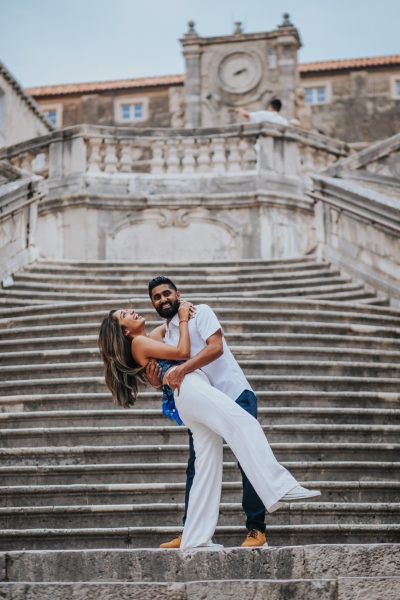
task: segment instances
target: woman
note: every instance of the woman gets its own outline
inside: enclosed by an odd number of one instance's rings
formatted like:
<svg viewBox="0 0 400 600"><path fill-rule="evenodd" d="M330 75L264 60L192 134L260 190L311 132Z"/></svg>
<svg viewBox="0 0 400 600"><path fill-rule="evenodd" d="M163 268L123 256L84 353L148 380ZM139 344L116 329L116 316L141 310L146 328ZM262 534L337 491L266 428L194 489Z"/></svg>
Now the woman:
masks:
<svg viewBox="0 0 400 600"><path fill-rule="evenodd" d="M147 335L145 331L145 319L132 310L113 310L102 322L99 337L99 347L105 366L105 381L117 404L126 407L132 406L137 396L139 385L145 382L143 371L150 360L155 358L160 364L164 389L163 412L180 423L180 419L192 430L196 457L196 473L191 491L187 517L180 546L181 550L216 547L211 540L218 520L222 481L223 451L223 438L228 443L269 513L282 506L281 501L287 500L289 493L298 487L298 483L290 473L276 461L268 442L258 421L227 396L211 386L207 377L200 369L185 376L179 391L172 392L168 386L168 376L178 362L190 358L190 342L188 326L190 303L182 301L178 310L180 339L177 347L170 346ZM319 496L321 492L309 492L309 498Z"/></svg>

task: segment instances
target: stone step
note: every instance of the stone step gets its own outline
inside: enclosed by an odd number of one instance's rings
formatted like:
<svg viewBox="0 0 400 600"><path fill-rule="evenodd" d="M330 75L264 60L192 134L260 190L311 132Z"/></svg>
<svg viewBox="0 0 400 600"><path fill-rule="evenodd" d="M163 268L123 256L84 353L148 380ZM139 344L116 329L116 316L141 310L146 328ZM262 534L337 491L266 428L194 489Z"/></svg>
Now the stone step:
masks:
<svg viewBox="0 0 400 600"><path fill-rule="evenodd" d="M231 598L271 598L283 600L289 597L293 600L340 600L345 597L355 600L365 598L366 591L369 598L391 598L400 584L400 577L355 578L354 576L349 578L317 579L276 580L236 579L221 581L194 581L185 583L159 582L122 582L52 583L0 583L0 592L5 600L39 598L57 598L57 600L68 600L84 598L100 598L104 600L118 600L123 597L132 600L144 600L156 598L166 600L199 600L199 598L212 598L216 600L224 600Z"/></svg>
<svg viewBox="0 0 400 600"><path fill-rule="evenodd" d="M156 547L161 543L175 534L177 527L156 527L141 527L62 529L50 529L0 530L0 550L25 550L56 549L125 548L129 547L142 548ZM269 544L279 546L298 545L300 540L305 544L315 544L318 540L323 539L328 543L336 544L341 543L400 543L400 525L394 524L378 524L374 525L358 524L308 524L306 525L284 525L270 526L268 532ZM216 530L213 540L228 546L235 546L241 543L246 533L246 529L241 526L219 526Z"/></svg>
<svg viewBox="0 0 400 600"><path fill-rule="evenodd" d="M0 466L0 489L11 486L44 485L109 484L150 483L156 481L168 483L185 480L188 452L187 447L179 450L160 452L155 456L155 451L145 453L142 457L139 451L132 454L129 462L119 464L115 462L106 464L76 464L29 466L22 465ZM292 456L289 461L285 460L277 452L277 457L297 479L319 481L351 481L358 477L363 480L375 480L396 481L400 467L400 462L383 462L374 457L369 461L333 460L340 457L335 448L330 461L308 461L304 459L298 462L294 461ZM235 481L240 475L236 462L224 462L224 480ZM225 451L225 458L236 461L231 452ZM170 458L181 462L167 462ZM150 462L152 457L156 462ZM134 463L135 459L141 462Z"/></svg>
<svg viewBox="0 0 400 600"><path fill-rule="evenodd" d="M253 289L248 284L244 290L242 285L232 292L232 285L226 287L229 291L218 289L218 296L227 297L234 297L240 294L244 295L249 294L253 297L274 298L305 296L313 296L311 298L332 299L336 296L339 298L356 300L362 298L369 298L374 297L372 293L365 292L361 284L348 282L344 279L338 279L337 281L326 279L299 280L296 284L292 281L281 282L275 286L271 284L258 285ZM30 289L27 284L22 288L15 286L2 292L2 297L6 299L8 295L17 300L31 299L34 291L35 298L43 301L70 300L91 300L95 298L101 298L116 301L120 301L134 295L143 293L143 289L127 288L118 294L112 289L103 288L96 292L82 286L82 290L77 289L78 286L72 286L71 291L61 290L53 290L51 286L34 286ZM207 294L215 294L215 286L204 287L200 289L181 289L187 296L202 293L205 303L207 300Z"/></svg>
<svg viewBox="0 0 400 600"><path fill-rule="evenodd" d="M281 333L291 334L342 335L348 335L354 337L369 337L400 339L400 328L372 325L337 323L291 321L243 321L221 320L221 324L226 334L240 333L260 335L260 333L273 335ZM74 324L55 324L29 327L28 337L57 337L65 335L72 336L97 335L100 327L100 321ZM13 340L19 339L19 335L27 335L27 326L5 329L0 329L0 341ZM147 322L149 330L161 324L159 320Z"/></svg>
<svg viewBox="0 0 400 600"><path fill-rule="evenodd" d="M1 488L0 505L6 507L65 505L67 498L69 506L99 504L103 505L127 503L132 504L143 503L144 498L148 503L171 502L183 502L185 491L185 483L165 482L142 482L136 483L77 484L8 486ZM299 481L308 487L321 490L322 495L321 500L332 502L398 502L400 495L400 481L367 480L363 481L354 480L336 481ZM240 502L242 495L242 484L239 470L235 481L224 481L222 485L222 502ZM180 477L180 481L184 481L184 477Z"/></svg>
<svg viewBox="0 0 400 600"><path fill-rule="evenodd" d="M127 425L161 426L167 423L159 408L153 409L125 409L89 410L82 407L82 410L59 410L27 412L14 412L0 413L0 429L37 427L39 425L43 427L53 427L78 426L83 423L87 426L118 426ZM400 410L394 408L390 409L374 408L354 408L298 407L276 407L264 406L260 401L258 412L258 419L261 424L309 423L332 424L400 424Z"/></svg>
<svg viewBox="0 0 400 600"><path fill-rule="evenodd" d="M46 445L56 446L91 445L127 445L134 439L136 444L155 444L166 443L179 444L186 441L187 431L185 426L164 425L158 426L70 427L47 427L8 429L0 430L1 445L5 448L24 446L36 447ZM263 425L263 431L271 443L288 441L297 442L306 442L311 438L313 442L341 442L354 441L368 443L396 443L400 432L400 426L396 425L312 424L303 424Z"/></svg>
<svg viewBox="0 0 400 600"><path fill-rule="evenodd" d="M186 463L188 456L188 439L184 437L179 444L132 444L109 446L92 445L56 446L47 445L37 446L1 448L0 453L2 467L11 466L30 466L47 468L53 465L65 465L69 468L78 465L102 464L108 465L112 464L151 463L155 464ZM306 469L310 468L319 469L323 461L331 472L350 472L356 468L360 471L358 475L360 479L371 478L369 471L360 470L358 461L364 461L369 470L381 467L383 463L388 463L385 468L389 470L396 467L399 456L400 444L396 443L318 442L272 442L271 446L279 461L297 461L296 468ZM224 445L224 460L233 462L235 459L230 449ZM320 463L310 466L309 462Z"/></svg>
<svg viewBox="0 0 400 600"><path fill-rule="evenodd" d="M240 295L247 291L258 291L262 289L309 287L317 286L322 289L339 284L350 285L352 281L350 277L340 274L337 269L311 270L291 273L250 275L229 277L214 277L202 276L191 278L186 278L180 281L178 287L182 294L211 294L228 292L232 295L235 290ZM49 275L41 277L19 277L16 273L11 291L31 290L47 292L74 291L104 295L109 291L112 296L119 295L147 294L148 278L136 277L117 277L109 278L85 276L81 278L69 277L62 279ZM343 289L364 289L360 283L353 283L351 287Z"/></svg>
<svg viewBox="0 0 400 600"><path fill-rule="evenodd" d="M285 408L289 407L344 408L352 407L357 408L383 408L391 410L400 407L400 393L382 392L355 391L351 392L339 391L328 392L324 391L256 391L260 406ZM0 413L11 412L27 412L61 410L109 410L113 408L111 396L108 392L88 393L75 392L77 393L44 394L6 395L0 396ZM160 410L160 403L161 395L157 390L140 393L135 408Z"/></svg>
<svg viewBox="0 0 400 600"><path fill-rule="evenodd" d="M247 360L259 361L264 360L285 360L292 362L300 355L306 360L319 361L338 361L355 362L361 360L365 362L400 363L400 351L386 350L380 349L378 354L377 349L355 348L348 347L342 348L321 347L317 346L304 347L300 346L246 345L238 346L230 345L231 350L237 360L242 361L244 366ZM3 367L8 366L28 365L55 364L70 362L97 362L99 358L99 351L95 343L90 347L76 348L37 350L27 350L24 342L24 350L0 352L0 363Z"/></svg>
<svg viewBox="0 0 400 600"><path fill-rule="evenodd" d="M385 393L389 392L398 393L400 382L398 378L347 376L295 376L285 375L273 376L251 375L247 378L253 388L262 391L266 390L273 391L319 391L332 392L341 391L345 392L358 391L380 392ZM91 393L105 392L106 390L103 377L68 377L64 378L33 379L0 381L0 396L7 396L12 393L16 395L27 394L30 390L34 390L36 394L62 394L66 389L70 393L78 392L86 394Z"/></svg>
<svg viewBox="0 0 400 600"><path fill-rule="evenodd" d="M400 377L400 363L392 362L361 362L341 360L245 360L238 361L246 376L263 377L270 375L281 375L296 376L299 372L304 376L311 375L328 377L333 376L369 378L392 378ZM91 360L87 362L44 362L37 364L30 364L8 365L0 367L0 378L8 382L20 379L22 371L25 379L41 379L47 376L49 383L52 378L69 377L71 373L76 378L83 378L101 376L103 369L103 362L98 360Z"/></svg>
<svg viewBox="0 0 400 600"><path fill-rule="evenodd" d="M108 269L112 271L119 268L124 269L149 269L162 270L169 269L186 270L190 272L203 268L206 272L210 269L233 268L236 270L242 268L244 269L258 266L265 267L275 267L280 268L286 265L309 264L313 265L318 262L315 256L311 254L300 257L292 257L281 259L259 259L255 258L247 259L227 260L215 261L211 266L209 262L195 261L191 262L185 261L169 261L164 263L157 261L135 261L123 260L117 261L99 260L95 261L91 260L86 261L82 261L70 259L39 259L25 269L36 270L54 268L58 271L64 270L85 269L97 271L103 269ZM328 264L324 261L318 261L323 265Z"/></svg>
<svg viewBox="0 0 400 600"><path fill-rule="evenodd" d="M352 325L372 326L400 328L400 318L392 315L380 315L328 310L302 310L298 308L291 309L273 308L268 305L246 307L238 305L234 307L212 307L220 320L237 321L241 322L254 321L307 322L330 323L348 323ZM72 311L68 312L60 308L58 312L47 314L24 314L19 316L11 315L0 319L0 328L4 329L29 325L28 327L52 324L56 325L65 324L87 323L90 316L90 322L101 322L108 312L104 307L104 302L102 310L80 311ZM134 305L135 310L148 321L160 324L164 322L157 317L156 313L149 302L137 302L133 299L130 304Z"/></svg>
<svg viewBox="0 0 400 600"><path fill-rule="evenodd" d="M283 270L275 270L271 271L258 269L247 269L240 272L230 272L226 273L216 270L212 273L200 272L188 273L184 275L177 275L178 279L174 282L179 289L183 286L191 286L196 288L210 282L219 288L227 284L240 284L286 280L290 277L295 279L306 278L339 277L340 273L339 269L328 265L307 265L307 269ZM15 285L31 284L36 283L40 284L44 282L56 286L84 285L93 286L97 288L109 286L119 288L133 285L145 291L152 276L156 271L152 273L140 272L111 273L57 272L40 272L36 271L19 271L13 277Z"/></svg>
<svg viewBox="0 0 400 600"><path fill-rule="evenodd" d="M325 353L331 351L336 355L344 355L355 350L365 349L369 351L364 354L366 360L375 354L378 361L381 356L390 357L392 352L400 353L400 339L392 339L388 337L383 337L340 335L334 335L290 333L275 333L271 335L267 333L225 333L225 337L228 344L235 356L240 356L250 344L258 353L258 348L262 347L266 352L273 351L279 352L288 351L292 352L292 348L301 348L303 353L312 353L313 349ZM12 338L0 340L0 351L5 359L10 353L18 353L27 357L27 363L31 353L36 354L40 352L67 351L72 357L75 350L81 351L87 348L97 348L97 335L83 335L79 336L29 337L24 339L24 346L25 352L21 350L21 344L20 340Z"/></svg>
<svg viewBox="0 0 400 600"><path fill-rule="evenodd" d="M18 529L36 529L40 528L53 529L144 527L149 527L159 524L169 527L181 528L184 503L170 502L155 504L126 504L96 505L24 507L12 507L0 508L0 526L1 530ZM400 512L400 503L352 503L307 502L287 504L267 519L272 526L286 525L331 524L389 524L399 522ZM240 503L229 502L220 504L219 526L235 526L243 520L243 510Z"/></svg>
<svg viewBox="0 0 400 600"><path fill-rule="evenodd" d="M351 576L353 583L357 577L368 577L368 584L372 590L374 578L398 576L400 565L400 544L366 544L355 544L350 546L341 544L304 545L287 547L249 548L226 548L223 553L215 551L188 553L161 550L157 548L148 549L82 550L37 552L19 551L0 555L2 571L6 571L9 582L39 582L89 582L95 584L102 581L111 582L173 582L173 586L178 582L202 580L209 584L211 580L219 580L224 585L234 578L236 584L242 579L261 580L272 583L282 579L291 579L293 583L304 578L319 582L317 600L324 600L320 578L324 579ZM249 597L254 599L269 598L276 600L315 598L307 592L294 597L292 591L283 595L265 593L254 594L248 589L246 593L235 595L228 592L220 599ZM83 591L82 595L73 598L103 598L108 600L134 597L130 595L102 596ZM368 600L363 589L359 595L328 596L329 600ZM181 600L180 596L144 595L143 591L140 600L159 598ZM193 596L193 600L219 597L213 594L208 596L204 593ZM369 595L370 599L392 599L394 595ZM58 598L57 595L38 596L34 591L28 598ZM170 534L169 530L165 533L166 539Z"/></svg>
<svg viewBox="0 0 400 600"><path fill-rule="evenodd" d="M207 302L216 310L228 308L232 309L245 308L264 309L273 315L274 311L281 312L289 319L291 313L295 314L299 310L301 314L305 311L311 315L317 315L321 312L322 316L320 320L324 320L324 314L330 319L330 315L334 319L337 314L342 314L344 319L349 315L358 315L378 319L386 318L400 319L400 310L391 307L371 306L355 303L350 303L303 299L298 298L281 300L238 296L234 298L222 298L215 294L207 296ZM12 319L27 316L43 315L46 317L52 314L60 315L61 312L68 314L79 312L87 316L88 312L100 312L104 310L104 301L92 301L59 302L52 304L18 307L13 310ZM149 297L144 293L132 299L137 308L141 310L149 309ZM203 296L195 295L190 297L191 301L197 304L205 301ZM10 313L8 309L0 309L0 318L10 319Z"/></svg>

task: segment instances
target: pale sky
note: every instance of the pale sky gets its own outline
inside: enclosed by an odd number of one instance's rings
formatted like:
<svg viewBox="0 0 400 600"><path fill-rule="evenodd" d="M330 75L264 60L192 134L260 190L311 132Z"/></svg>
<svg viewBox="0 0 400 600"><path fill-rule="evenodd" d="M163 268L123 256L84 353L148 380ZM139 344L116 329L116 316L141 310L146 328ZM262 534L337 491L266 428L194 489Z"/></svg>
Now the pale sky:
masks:
<svg viewBox="0 0 400 600"><path fill-rule="evenodd" d="M234 21L243 21L245 32L266 31L273 29L282 22L282 12L289 12L293 23L298 28L304 45L299 54L300 62L331 59L400 54L400 0L277 0L273 2L261 0L0 0L0 59L10 70L23 86L92 81L184 73L184 64L178 39L187 31L187 21L195 19L197 32L204 37L233 33Z"/></svg>

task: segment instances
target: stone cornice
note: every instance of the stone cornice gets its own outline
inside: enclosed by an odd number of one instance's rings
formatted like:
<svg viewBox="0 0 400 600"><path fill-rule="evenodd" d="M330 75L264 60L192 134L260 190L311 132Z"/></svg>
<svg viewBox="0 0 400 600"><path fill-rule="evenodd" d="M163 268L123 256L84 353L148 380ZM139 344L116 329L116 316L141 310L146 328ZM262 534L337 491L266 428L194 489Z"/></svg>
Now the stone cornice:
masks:
<svg viewBox="0 0 400 600"><path fill-rule="evenodd" d="M389 230L392 234L395 232L400 233L400 201L392 197L386 196L378 192L345 180L336 178L332 178L319 174L313 174L312 178L314 182L316 193L308 194L315 200L319 200L332 206L341 212L347 213L356 219L365 221L378 227Z"/></svg>
<svg viewBox="0 0 400 600"><path fill-rule="evenodd" d="M17 94L29 107L32 111L43 123L50 131L54 131L55 129L53 125L47 118L42 111L39 106L31 96L25 92L21 85L18 82L11 74L5 66L0 62L0 73L12 87Z"/></svg>

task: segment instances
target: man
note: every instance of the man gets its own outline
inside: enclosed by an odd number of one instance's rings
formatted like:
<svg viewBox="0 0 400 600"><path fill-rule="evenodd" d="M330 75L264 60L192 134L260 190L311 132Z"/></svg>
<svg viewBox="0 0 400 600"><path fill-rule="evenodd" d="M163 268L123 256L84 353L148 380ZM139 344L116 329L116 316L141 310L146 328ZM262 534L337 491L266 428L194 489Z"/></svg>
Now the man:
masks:
<svg viewBox="0 0 400 600"><path fill-rule="evenodd" d="M250 414L257 419L257 398L226 343L221 325L212 309L205 304L197 305L194 317L189 320L189 332L191 344L191 358L173 371L168 378L171 387L179 388L185 375L198 369L202 369L214 387L225 393ZM175 285L169 278L160 276L153 279L149 284L149 296L154 307L160 316L166 319L166 323L153 331L151 336L177 347L179 339L179 323L178 310L180 299L180 294ZM247 547L262 546L266 544L265 507L241 468L243 485L242 505L247 518L246 523L248 534L242 546ZM192 435L189 430L189 455L186 486L184 525L186 520L190 491L195 473L195 454ZM157 367L152 363L146 368L146 378L155 387L161 386ZM160 548L179 548L182 535L179 535L170 542L161 544Z"/></svg>
<svg viewBox="0 0 400 600"><path fill-rule="evenodd" d="M235 110L236 114L243 117L251 122L270 122L278 124L287 126L289 124L288 120L283 117L279 114L281 110L282 106L282 101L276 98L271 101L268 106L268 110L264 110L252 112L247 111L242 108L236 108Z"/></svg>

